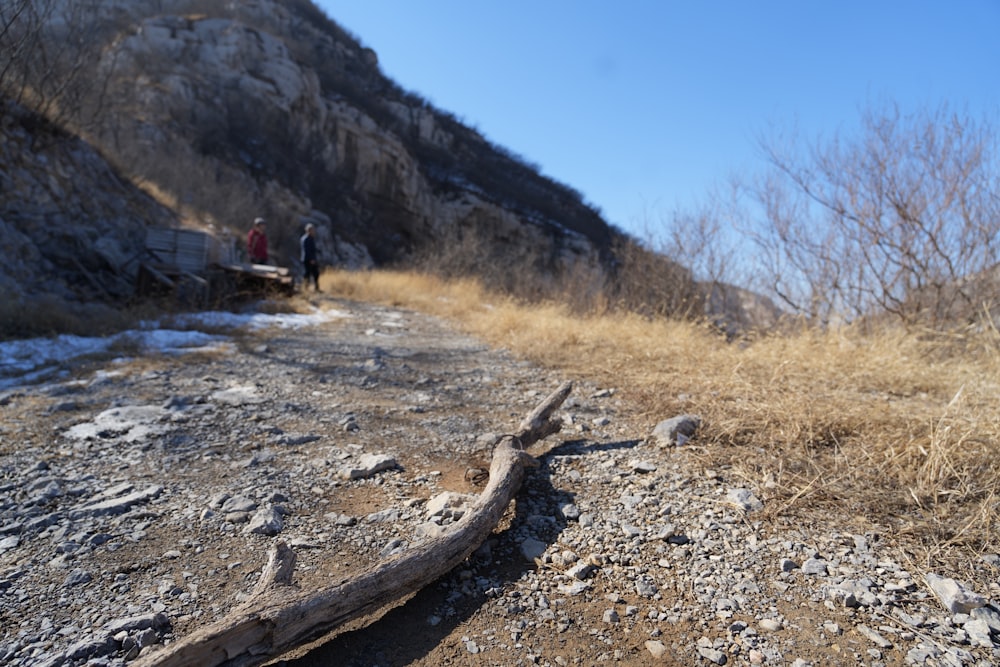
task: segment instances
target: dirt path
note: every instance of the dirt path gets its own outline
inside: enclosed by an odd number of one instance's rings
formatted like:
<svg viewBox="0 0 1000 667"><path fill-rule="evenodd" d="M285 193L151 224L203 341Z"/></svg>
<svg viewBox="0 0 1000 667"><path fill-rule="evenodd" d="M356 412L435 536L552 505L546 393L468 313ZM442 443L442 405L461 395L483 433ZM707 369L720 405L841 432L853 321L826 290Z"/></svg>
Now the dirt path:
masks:
<svg viewBox="0 0 1000 667"><path fill-rule="evenodd" d="M577 383L563 410L565 429L539 447L540 468L532 471L500 531L468 562L409 600L283 660L284 664L366 666L668 664L985 664L998 657L987 617L984 640L972 614L959 619L941 609L917 576L895 562L878 535L858 535L833 527L763 522L734 499L741 482L689 463L683 450L661 447L630 423L620 388L598 387L531 366L457 332L439 320L411 312L326 298L320 304L342 314L319 326L294 329L267 328L234 337L232 349L205 354L92 360L75 364L72 377L0 394L0 662L13 665L82 664L92 655L114 665L225 614L253 588L270 545L280 536L297 551L296 586L328 585L412 544L429 521L447 524L448 516L428 517L426 502L444 491L476 493L475 471L487 467L495 436L511 430L540 399L567 379ZM362 469L366 454L392 458L390 468L351 479L345 471Z"/></svg>

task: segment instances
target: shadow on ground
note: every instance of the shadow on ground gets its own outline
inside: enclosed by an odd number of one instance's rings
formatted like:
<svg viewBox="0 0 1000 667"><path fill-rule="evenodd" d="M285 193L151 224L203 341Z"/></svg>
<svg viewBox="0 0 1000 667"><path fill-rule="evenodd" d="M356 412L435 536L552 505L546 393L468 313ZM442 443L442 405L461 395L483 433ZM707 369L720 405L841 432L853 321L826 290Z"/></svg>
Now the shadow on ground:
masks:
<svg viewBox="0 0 1000 667"><path fill-rule="evenodd" d="M525 524L533 524L533 537L552 545L567 524L558 509L573 501L573 493L553 487L551 463L556 457L635 447L640 441L634 440L605 443L571 439L538 454L539 468L528 470L515 502L516 511L509 527L492 535L492 562L483 562L474 554L455 570L436 580L381 616L362 619L329 638L321 639L298 657L276 663L285 667L399 667L419 663L436 651L444 651L440 658L455 658L463 665L476 658L467 651L459 636L444 645L452 635L490 600L482 591L455 599L460 570L471 570L475 576L484 576L506 588L536 566L521 556L519 545ZM539 530L537 518L540 503L551 520L546 522L547 529ZM503 632L503 623L500 619L495 630Z"/></svg>

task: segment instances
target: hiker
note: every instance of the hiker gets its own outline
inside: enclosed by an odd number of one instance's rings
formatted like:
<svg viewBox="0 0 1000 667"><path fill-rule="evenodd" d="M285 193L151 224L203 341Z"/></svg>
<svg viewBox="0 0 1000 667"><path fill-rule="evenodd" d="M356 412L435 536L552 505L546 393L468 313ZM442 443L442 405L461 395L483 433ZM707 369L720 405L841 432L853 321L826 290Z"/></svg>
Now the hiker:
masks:
<svg viewBox="0 0 1000 667"><path fill-rule="evenodd" d="M251 263L258 264L267 264L268 260L268 248L267 237L265 231L265 220L259 217L254 220L254 223L248 235L248 255Z"/></svg>
<svg viewBox="0 0 1000 667"><path fill-rule="evenodd" d="M305 234L300 238L301 254L301 261L303 262L305 287L312 281L316 292L320 291L318 282L319 274L319 270L317 248L315 237L315 226L310 223L305 226Z"/></svg>

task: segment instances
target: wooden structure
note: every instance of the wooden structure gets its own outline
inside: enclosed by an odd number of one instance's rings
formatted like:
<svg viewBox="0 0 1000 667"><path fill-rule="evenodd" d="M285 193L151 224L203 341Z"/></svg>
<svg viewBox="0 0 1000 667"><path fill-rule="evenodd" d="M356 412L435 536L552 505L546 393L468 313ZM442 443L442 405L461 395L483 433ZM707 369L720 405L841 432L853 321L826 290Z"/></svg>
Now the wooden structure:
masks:
<svg viewBox="0 0 1000 667"><path fill-rule="evenodd" d="M186 305L201 307L235 298L260 296L276 293L290 295L294 290L294 281L288 268L236 262L233 248L228 248L211 234L197 230L169 228L150 228L147 232L145 247L137 276L136 291L139 296L168 296Z"/></svg>
<svg viewBox="0 0 1000 667"><path fill-rule="evenodd" d="M296 554L281 541L273 548L261 577L250 598L226 616L136 661L136 667L245 666L261 664L281 654L318 638L365 614L371 613L429 584L462 562L485 541L498 524L521 485L526 467L536 467L538 462L524 450L538 441L560 430L561 421L550 417L572 391L572 384L567 382L550 395L523 420L516 434L503 436L494 449L487 486L467 513L442 535L428 539L405 552L349 579L318 590L299 590L291 582Z"/></svg>

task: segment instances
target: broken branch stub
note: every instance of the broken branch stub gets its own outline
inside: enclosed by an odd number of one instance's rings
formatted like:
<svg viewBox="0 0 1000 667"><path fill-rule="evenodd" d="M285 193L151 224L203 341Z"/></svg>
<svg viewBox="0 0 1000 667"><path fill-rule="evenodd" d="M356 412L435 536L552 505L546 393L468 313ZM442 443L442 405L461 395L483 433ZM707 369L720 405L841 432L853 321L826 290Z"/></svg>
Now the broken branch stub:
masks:
<svg viewBox="0 0 1000 667"><path fill-rule="evenodd" d="M483 543L496 527L522 483L525 467L536 462L525 450L535 443L560 429L560 421L550 418L573 389L567 381L551 394L522 421L517 433L503 437L494 449L487 486L466 514L443 534L432 538L349 579L313 591L301 591L290 584L296 555L281 540L271 549L268 562L250 598L224 617L136 661L136 667L181 667L191 665L242 667L257 665L333 631L347 622L377 610L429 584L462 562Z"/></svg>

